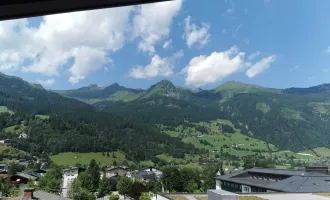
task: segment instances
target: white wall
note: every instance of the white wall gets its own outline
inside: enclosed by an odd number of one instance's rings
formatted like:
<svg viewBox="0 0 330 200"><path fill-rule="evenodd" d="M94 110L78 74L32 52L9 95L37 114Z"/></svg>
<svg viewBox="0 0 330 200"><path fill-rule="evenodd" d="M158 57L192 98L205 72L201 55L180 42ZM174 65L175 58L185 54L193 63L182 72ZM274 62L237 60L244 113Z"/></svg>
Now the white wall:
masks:
<svg viewBox="0 0 330 200"><path fill-rule="evenodd" d="M216 180L216 190L221 190L222 189L221 186L221 181L220 180Z"/></svg>
<svg viewBox="0 0 330 200"><path fill-rule="evenodd" d="M242 193L251 193L251 187L246 185L242 185Z"/></svg>
<svg viewBox="0 0 330 200"><path fill-rule="evenodd" d="M70 169L70 170L68 169L63 171L63 180L62 191L62 195L63 197L67 197L67 193L73 180L78 177L78 168L74 168L76 169Z"/></svg>

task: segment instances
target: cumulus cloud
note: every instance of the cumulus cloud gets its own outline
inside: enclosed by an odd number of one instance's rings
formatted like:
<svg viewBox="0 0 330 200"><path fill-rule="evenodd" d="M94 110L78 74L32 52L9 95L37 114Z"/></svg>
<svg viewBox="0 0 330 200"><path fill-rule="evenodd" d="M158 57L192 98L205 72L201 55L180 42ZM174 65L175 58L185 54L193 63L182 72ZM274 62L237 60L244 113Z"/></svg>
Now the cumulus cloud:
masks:
<svg viewBox="0 0 330 200"><path fill-rule="evenodd" d="M259 51L257 51L253 53L248 56L248 60L250 61L255 59L256 58L261 55L261 52Z"/></svg>
<svg viewBox="0 0 330 200"><path fill-rule="evenodd" d="M55 79L51 78L53 79L42 80L38 79L37 82L38 83L44 86L53 86L51 85L55 84L56 80L55 82Z"/></svg>
<svg viewBox="0 0 330 200"><path fill-rule="evenodd" d="M172 57L168 57L162 58L158 55L154 55L151 59L151 61L148 65L144 66L137 66L132 68L129 72L129 76L138 79L149 79L161 76L165 77L169 77L173 74L173 70L175 67L175 61L176 61L182 57L183 57L183 51L177 51Z"/></svg>
<svg viewBox="0 0 330 200"><path fill-rule="evenodd" d="M249 68L246 72L246 75L250 78L252 78L269 68L271 63L272 63L276 60L276 56L272 55L274 56L271 56L263 58L262 59L251 66Z"/></svg>
<svg viewBox="0 0 330 200"><path fill-rule="evenodd" d="M140 39L138 46L139 50L144 52L155 53L155 45L162 40L168 36L170 32L170 27L173 19L179 12L181 8L183 0L178 0L174 1L164 2L153 4L148 4L142 5L138 7L137 12L133 19L133 38L137 38Z"/></svg>
<svg viewBox="0 0 330 200"><path fill-rule="evenodd" d="M172 40L171 39L166 41L165 41L163 45L164 50L165 49L172 48Z"/></svg>
<svg viewBox="0 0 330 200"><path fill-rule="evenodd" d="M40 26L36 27L31 27L27 19L7 21L0 22L0 70L4 71L13 70L20 70L26 72L38 73L53 76L58 76L65 72L69 73L69 81L73 84L83 79L95 71L106 67L111 61L111 53L115 52L122 48L130 39L137 39L139 43L138 48L143 51L155 52L154 44L161 42L169 35L172 20L181 8L182 0L174 1L143 5L136 7L127 7L70 13L46 16L42 18Z"/></svg>
<svg viewBox="0 0 330 200"><path fill-rule="evenodd" d="M255 76L268 68L272 62L274 62L276 57L272 56L264 58L254 63L245 60L245 52L241 51L235 46L227 50L222 52L213 52L210 56L203 55L196 57L192 58L188 65L181 71L185 76L185 81L187 85L192 85L199 86L211 83L214 83L227 77L233 74L238 72L242 72L246 71L246 75L251 78Z"/></svg>
<svg viewBox="0 0 330 200"><path fill-rule="evenodd" d="M209 30L210 26L209 24L203 23L199 28L196 24L192 24L191 21L191 16L188 16L185 20L185 24L184 37L186 41L186 43L189 48L195 44L202 46L206 45L209 42L210 38Z"/></svg>
<svg viewBox="0 0 330 200"><path fill-rule="evenodd" d="M233 47L228 50L223 52L214 52L208 56L203 55L193 58L189 63L183 70L186 75L186 85L194 85L198 86L203 85L210 83L213 83L226 77L242 69L244 60L245 52L240 52L237 47Z"/></svg>
<svg viewBox="0 0 330 200"><path fill-rule="evenodd" d="M0 48L0 69L19 69L25 72L31 72L44 74L52 76L58 75L64 70L63 66L73 61L72 66L69 66L70 82L74 83L85 78L89 73L99 69L108 62L105 54L114 52L122 48L125 42L125 36L129 28L129 17L132 11L133 7L124 7L122 8L110 9L52 15L44 17L39 27L34 28L30 27L27 20L18 20L0 23L0 43L2 44Z"/></svg>

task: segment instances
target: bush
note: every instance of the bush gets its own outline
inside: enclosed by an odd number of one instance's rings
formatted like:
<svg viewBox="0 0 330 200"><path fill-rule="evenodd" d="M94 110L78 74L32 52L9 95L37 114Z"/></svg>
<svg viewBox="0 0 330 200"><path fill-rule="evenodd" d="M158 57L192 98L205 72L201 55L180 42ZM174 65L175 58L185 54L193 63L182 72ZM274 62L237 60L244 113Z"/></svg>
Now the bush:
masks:
<svg viewBox="0 0 330 200"><path fill-rule="evenodd" d="M119 195L110 195L109 200L119 200Z"/></svg>

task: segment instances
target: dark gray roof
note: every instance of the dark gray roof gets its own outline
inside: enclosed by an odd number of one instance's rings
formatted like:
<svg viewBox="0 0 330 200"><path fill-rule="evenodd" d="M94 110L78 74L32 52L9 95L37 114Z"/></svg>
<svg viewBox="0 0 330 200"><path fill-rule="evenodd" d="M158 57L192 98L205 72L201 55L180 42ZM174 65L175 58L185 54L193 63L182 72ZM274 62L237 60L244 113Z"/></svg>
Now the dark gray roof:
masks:
<svg viewBox="0 0 330 200"><path fill-rule="evenodd" d="M259 168L255 168L236 173L215 177L217 179L242 184L264 188L276 191L287 192L330 192L330 177L329 175L313 172L309 172L290 170L263 169ZM267 180L255 178L247 175L250 173L255 173L270 174L287 176L288 178L281 180L276 181L274 180Z"/></svg>
<svg viewBox="0 0 330 200"><path fill-rule="evenodd" d="M58 195L49 193L42 191L35 191L33 195L35 195L33 196L40 199L38 200L69 200L68 198L62 197Z"/></svg>

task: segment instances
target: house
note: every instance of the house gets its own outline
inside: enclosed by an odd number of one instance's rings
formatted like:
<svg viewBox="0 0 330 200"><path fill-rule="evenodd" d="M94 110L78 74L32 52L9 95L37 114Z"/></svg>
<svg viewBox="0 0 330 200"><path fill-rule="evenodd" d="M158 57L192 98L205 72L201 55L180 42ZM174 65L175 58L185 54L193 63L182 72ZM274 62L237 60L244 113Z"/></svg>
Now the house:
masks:
<svg viewBox="0 0 330 200"><path fill-rule="evenodd" d="M105 175L108 179L109 178L119 177L126 176L126 175L129 171L129 167L125 166L111 166L113 167L106 168L104 171L100 172L101 176L101 179L105 173Z"/></svg>
<svg viewBox="0 0 330 200"><path fill-rule="evenodd" d="M62 195L63 197L67 197L67 193L73 180L78 177L78 176L81 172L85 171L85 169L81 167L73 167L65 169L61 172L63 173L62 190Z"/></svg>
<svg viewBox="0 0 330 200"><path fill-rule="evenodd" d="M216 177L216 190L224 190L232 192L243 193L262 193L275 192L298 193L309 193L326 192L330 192L330 176L328 175L316 172L310 172L294 170L265 169L262 168L254 168L239 172Z"/></svg>
<svg viewBox="0 0 330 200"><path fill-rule="evenodd" d="M0 164L0 171L8 171L9 166L7 165L9 164Z"/></svg>
<svg viewBox="0 0 330 200"><path fill-rule="evenodd" d="M30 180L33 181L38 181L39 178L31 175L29 174L22 173L18 173L10 177L10 179L11 183L16 185L23 184L27 184Z"/></svg>
<svg viewBox="0 0 330 200"><path fill-rule="evenodd" d="M146 168L142 168L139 170L134 171L130 172L127 173L126 176L133 179L138 178L144 181L148 181L158 179L160 179L162 175L162 173L159 169L152 167L144 167Z"/></svg>
<svg viewBox="0 0 330 200"><path fill-rule="evenodd" d="M162 174L162 171L160 169L152 167L144 167L146 168L142 168L138 171L151 172L153 172L155 174L156 178L159 178L157 179L161 178Z"/></svg>
<svg viewBox="0 0 330 200"><path fill-rule="evenodd" d="M48 192L40 191L35 191L35 190L31 188L26 188L28 189L24 189L24 194L22 196L9 199L10 200L34 200L32 199L41 200L69 200L68 198L62 197L58 195L49 193Z"/></svg>

